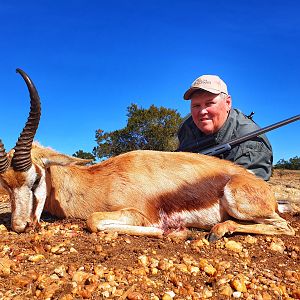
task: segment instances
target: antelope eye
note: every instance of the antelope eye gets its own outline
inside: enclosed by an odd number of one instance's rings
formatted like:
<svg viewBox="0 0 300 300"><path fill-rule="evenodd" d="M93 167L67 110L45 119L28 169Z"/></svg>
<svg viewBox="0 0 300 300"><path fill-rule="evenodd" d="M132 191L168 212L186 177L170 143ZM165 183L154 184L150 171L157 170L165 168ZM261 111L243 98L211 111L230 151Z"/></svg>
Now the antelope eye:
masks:
<svg viewBox="0 0 300 300"><path fill-rule="evenodd" d="M35 181L31 189L33 191L36 189L40 181L41 177L39 176L38 176Z"/></svg>

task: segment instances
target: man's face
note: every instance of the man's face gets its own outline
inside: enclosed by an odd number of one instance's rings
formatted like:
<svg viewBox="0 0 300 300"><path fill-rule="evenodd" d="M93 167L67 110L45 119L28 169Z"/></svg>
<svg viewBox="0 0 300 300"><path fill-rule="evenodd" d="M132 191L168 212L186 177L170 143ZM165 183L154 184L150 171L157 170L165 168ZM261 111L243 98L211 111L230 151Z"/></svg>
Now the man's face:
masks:
<svg viewBox="0 0 300 300"><path fill-rule="evenodd" d="M221 94L216 95L205 91L201 92L197 92L192 96L191 101L191 112L193 120L197 127L206 135L215 133L222 127L226 120L229 112L231 108L231 98L229 95Z"/></svg>

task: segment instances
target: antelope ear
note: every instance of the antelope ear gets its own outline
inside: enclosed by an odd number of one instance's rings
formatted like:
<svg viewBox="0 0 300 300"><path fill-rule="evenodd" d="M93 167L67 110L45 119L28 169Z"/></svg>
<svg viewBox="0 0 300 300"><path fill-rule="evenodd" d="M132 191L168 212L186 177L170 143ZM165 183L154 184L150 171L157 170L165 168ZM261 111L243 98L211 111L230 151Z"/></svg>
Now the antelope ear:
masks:
<svg viewBox="0 0 300 300"><path fill-rule="evenodd" d="M70 157L73 162L72 161L71 165L81 165L83 166L88 164L94 161L91 159L83 159L75 157Z"/></svg>
<svg viewBox="0 0 300 300"><path fill-rule="evenodd" d="M7 154L7 156L9 160L10 162L14 154L15 150L13 149L11 149Z"/></svg>
<svg viewBox="0 0 300 300"><path fill-rule="evenodd" d="M77 165L86 165L91 162L93 161L88 159L83 159L71 156L70 156L63 154L59 154L57 153L47 157L41 158L42 161L45 166L58 165L62 166Z"/></svg>
<svg viewBox="0 0 300 300"><path fill-rule="evenodd" d="M11 162L15 151L16 150L12 149L7 153L7 158L9 162L9 167L11 164Z"/></svg>

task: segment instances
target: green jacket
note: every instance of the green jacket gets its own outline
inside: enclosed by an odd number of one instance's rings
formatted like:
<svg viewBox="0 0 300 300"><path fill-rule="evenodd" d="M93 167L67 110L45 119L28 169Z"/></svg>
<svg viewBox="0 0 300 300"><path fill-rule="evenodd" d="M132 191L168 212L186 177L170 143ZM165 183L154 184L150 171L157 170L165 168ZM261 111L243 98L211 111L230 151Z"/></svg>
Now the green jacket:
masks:
<svg viewBox="0 0 300 300"><path fill-rule="evenodd" d="M206 135L200 131L193 121L191 115L187 116L187 117L178 130L179 148L184 148L188 145L197 142L202 144L195 152L199 152L204 149L229 142L235 138L243 136L260 128L254 121L247 117L240 111L237 109L232 109L224 125L217 133L210 135ZM244 167L265 180L269 180L272 170L273 157L272 148L266 136L264 134L235 146L230 150L220 155L219 157L233 162Z"/></svg>

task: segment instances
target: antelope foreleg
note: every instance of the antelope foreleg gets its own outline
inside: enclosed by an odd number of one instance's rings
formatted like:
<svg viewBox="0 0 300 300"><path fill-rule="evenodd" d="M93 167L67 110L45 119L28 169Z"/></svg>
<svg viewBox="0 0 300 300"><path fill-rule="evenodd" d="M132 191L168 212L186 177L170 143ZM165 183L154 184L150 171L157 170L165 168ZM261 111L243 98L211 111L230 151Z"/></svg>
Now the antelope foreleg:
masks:
<svg viewBox="0 0 300 300"><path fill-rule="evenodd" d="M96 212L90 215L90 216L87 220L87 225L88 229L92 232L103 231L107 232L111 231L120 233L121 234L125 234L142 236L146 236L157 237L159 238L163 236L163 231L156 227L150 226L150 222L138 211L134 209L125 209L117 211L109 212Z"/></svg>

